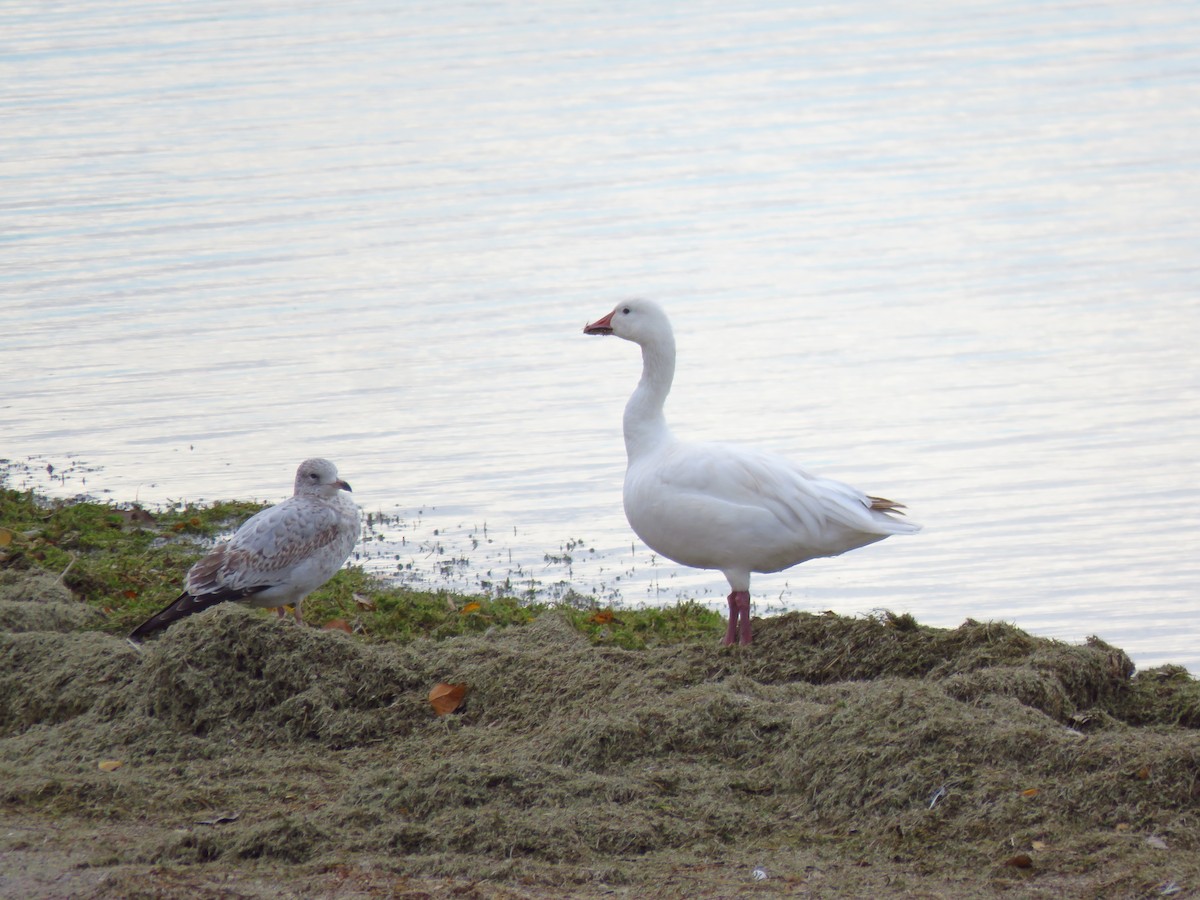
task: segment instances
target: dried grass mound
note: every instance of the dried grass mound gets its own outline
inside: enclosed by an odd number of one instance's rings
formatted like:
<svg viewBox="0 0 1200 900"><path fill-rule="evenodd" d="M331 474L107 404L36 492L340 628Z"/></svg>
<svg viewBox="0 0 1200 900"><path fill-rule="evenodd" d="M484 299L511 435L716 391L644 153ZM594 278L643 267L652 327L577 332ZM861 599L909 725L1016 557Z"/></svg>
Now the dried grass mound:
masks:
<svg viewBox="0 0 1200 900"><path fill-rule="evenodd" d="M884 615L862 618L796 613L765 620L756 631L756 657L747 670L759 681L770 683L801 681L818 684L870 680L883 677L916 678L939 682L953 698L971 703L993 695L1011 697L1064 723L1092 709L1122 715L1135 669L1125 652L1094 638L1079 646L1032 636L1005 623L981 623L969 620L953 631L922 626L908 616Z"/></svg>
<svg viewBox="0 0 1200 900"><path fill-rule="evenodd" d="M59 580L46 573L38 571L21 573L0 569L0 633L43 631L66 632L98 627L101 622L101 615L86 604L79 602Z"/></svg>
<svg viewBox="0 0 1200 900"><path fill-rule="evenodd" d="M1175 725L1200 730L1200 682L1190 676L1185 668L1168 665L1140 672L1132 683L1131 690L1123 700L1117 713L1124 721L1139 726L1162 725Z"/></svg>
<svg viewBox="0 0 1200 900"><path fill-rule="evenodd" d="M0 810L51 815L57 826L102 821L128 830L99 865L132 867L263 866L269 871L327 872L350 861L395 872L544 885L552 897L627 885L626 896L702 896L691 881L665 893L644 873L712 863L744 874L764 859L795 880L762 888L783 896L817 871L849 873L827 896L888 892L904 877L927 896L980 896L999 886L1022 895L1147 896L1160 881L1200 886L1200 710L1195 680L1169 667L1135 676L1125 654L1095 639L1078 646L1032 637L1008 625L970 622L951 630L926 628L905 617L848 618L798 614L761 621L752 648L679 645L636 651L593 645L558 614L544 614L527 626L398 646L308 629L230 604L182 621L140 650L100 632L0 632ZM436 682L467 684L465 705L439 718L426 700ZM1032 876L1004 864L1018 852L1029 857Z"/></svg>
<svg viewBox="0 0 1200 900"><path fill-rule="evenodd" d="M124 642L96 632L65 634L53 632L23 632L9 635L0 631L0 737L9 737L34 728L42 730L83 716L98 719L118 714L131 694L137 653Z"/></svg>
<svg viewBox="0 0 1200 900"><path fill-rule="evenodd" d="M179 622L159 639L148 643L133 689L140 700L132 711L178 732L199 737L228 738L251 746L313 740L329 747L344 747L406 732L429 717L421 694L428 682L422 667L406 650L364 644L338 632L305 629L229 604Z"/></svg>

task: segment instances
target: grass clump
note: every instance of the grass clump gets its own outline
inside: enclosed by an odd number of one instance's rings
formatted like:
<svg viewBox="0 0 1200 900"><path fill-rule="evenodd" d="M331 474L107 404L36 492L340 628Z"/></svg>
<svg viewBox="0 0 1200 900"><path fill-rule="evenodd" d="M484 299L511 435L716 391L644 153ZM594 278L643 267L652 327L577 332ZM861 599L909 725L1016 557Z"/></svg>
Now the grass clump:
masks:
<svg viewBox="0 0 1200 900"><path fill-rule="evenodd" d="M573 595L560 602L544 602L519 598L463 595L442 590L424 591L389 584L357 567L348 567L304 603L306 618L316 623L344 621L353 632L378 640L403 643L419 638L441 639L485 632L497 628L526 625L548 612L558 612L596 643L635 649L697 639L718 638L724 628L721 616L698 603L686 601L664 608L620 609L599 606L589 599Z"/></svg>

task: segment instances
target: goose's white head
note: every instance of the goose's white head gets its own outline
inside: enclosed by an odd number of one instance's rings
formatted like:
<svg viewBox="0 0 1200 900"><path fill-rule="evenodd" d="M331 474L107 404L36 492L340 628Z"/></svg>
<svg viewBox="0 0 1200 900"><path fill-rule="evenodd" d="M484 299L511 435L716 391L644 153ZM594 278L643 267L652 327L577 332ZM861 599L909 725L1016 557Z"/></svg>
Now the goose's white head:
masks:
<svg viewBox="0 0 1200 900"><path fill-rule="evenodd" d="M583 333L593 335L614 335L644 346L672 337L672 330L668 319L662 308L655 302L643 299L633 299L618 304L611 312L599 319L585 326Z"/></svg>
<svg viewBox="0 0 1200 900"><path fill-rule="evenodd" d="M296 495L318 496L327 498L336 495L339 490L351 491L350 484L339 479L336 467L331 461L321 458L310 458L301 463L297 470L294 491Z"/></svg>

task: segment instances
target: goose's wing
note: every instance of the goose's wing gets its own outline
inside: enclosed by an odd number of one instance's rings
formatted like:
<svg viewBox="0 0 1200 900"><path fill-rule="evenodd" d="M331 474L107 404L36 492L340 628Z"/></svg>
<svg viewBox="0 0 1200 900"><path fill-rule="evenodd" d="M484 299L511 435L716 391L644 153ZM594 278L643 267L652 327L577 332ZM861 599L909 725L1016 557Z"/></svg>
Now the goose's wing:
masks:
<svg viewBox="0 0 1200 900"><path fill-rule="evenodd" d="M805 533L817 539L829 532L832 525L872 534L892 534L900 523L886 515L871 497L851 486L836 480L813 475L783 456L743 447L717 443L681 443L665 456L658 469L661 481L669 490L708 498L712 501L769 513L780 527L794 533Z"/></svg>

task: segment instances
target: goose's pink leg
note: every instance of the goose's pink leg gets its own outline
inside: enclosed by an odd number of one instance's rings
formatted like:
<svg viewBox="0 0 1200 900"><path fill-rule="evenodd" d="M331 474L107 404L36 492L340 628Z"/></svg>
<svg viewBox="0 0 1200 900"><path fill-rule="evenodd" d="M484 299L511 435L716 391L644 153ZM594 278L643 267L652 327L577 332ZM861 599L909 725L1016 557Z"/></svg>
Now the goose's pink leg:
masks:
<svg viewBox="0 0 1200 900"><path fill-rule="evenodd" d="M750 620L750 595L748 591L734 591L727 598L729 609L729 621L726 634L722 641L722 645L730 645L739 642L744 645L752 644L752 638Z"/></svg>
<svg viewBox="0 0 1200 900"><path fill-rule="evenodd" d="M752 641L751 622L751 597L748 591L735 592L735 599L738 609L740 622L739 627L739 637L741 645L750 645Z"/></svg>

